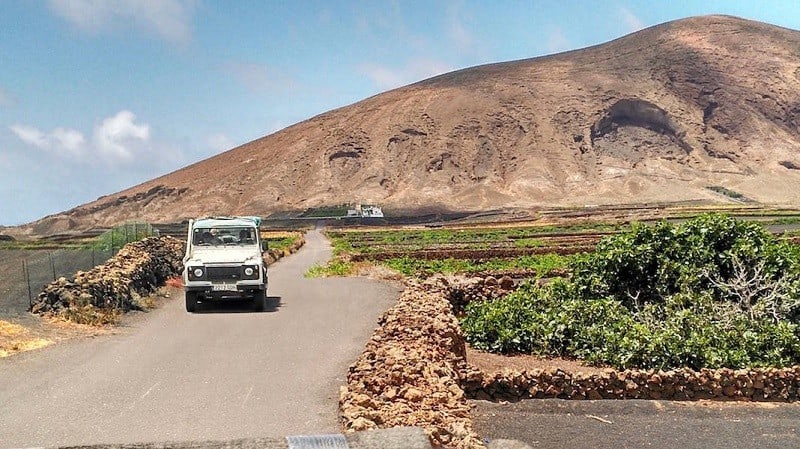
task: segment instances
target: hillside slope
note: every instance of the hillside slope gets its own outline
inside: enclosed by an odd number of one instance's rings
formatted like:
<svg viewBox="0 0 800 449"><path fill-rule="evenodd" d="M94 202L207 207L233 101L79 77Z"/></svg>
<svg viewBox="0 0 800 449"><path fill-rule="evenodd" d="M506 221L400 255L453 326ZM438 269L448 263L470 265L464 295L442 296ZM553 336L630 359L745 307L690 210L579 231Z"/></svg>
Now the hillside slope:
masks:
<svg viewBox="0 0 800 449"><path fill-rule="evenodd" d="M722 186L758 202L800 205L800 32L727 16L704 16L662 24L601 45L546 57L481 66L453 72L388 92L318 116L170 174L29 225L31 230L42 232L108 225L135 217L156 221L209 214L254 214L355 201L379 203L389 208L439 208L452 210L693 200L729 201L706 187Z"/></svg>

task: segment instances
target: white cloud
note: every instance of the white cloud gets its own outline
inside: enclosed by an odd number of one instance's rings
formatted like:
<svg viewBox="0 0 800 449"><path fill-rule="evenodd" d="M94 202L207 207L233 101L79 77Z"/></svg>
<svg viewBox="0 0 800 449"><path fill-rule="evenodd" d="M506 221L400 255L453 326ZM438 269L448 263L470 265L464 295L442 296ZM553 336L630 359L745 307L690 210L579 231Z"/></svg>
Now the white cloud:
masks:
<svg viewBox="0 0 800 449"><path fill-rule="evenodd" d="M150 126L145 123L137 123L135 114L125 109L112 116L104 119L94 127L92 139L89 143L83 133L72 128L58 127L49 132L44 132L33 126L22 124L14 124L8 128L24 143L75 163L93 166L100 164L110 167L120 166L147 165L147 161L141 161L156 155L174 161L182 161L182 154L179 150L151 142Z"/></svg>
<svg viewBox="0 0 800 449"><path fill-rule="evenodd" d="M183 43L190 41L192 31L192 17L197 4L197 0L117 0L113 1L101 0L50 0L49 4L52 11L83 31L94 33L114 30L121 27L132 25L172 42Z"/></svg>
<svg viewBox="0 0 800 449"><path fill-rule="evenodd" d="M34 127L21 124L14 124L8 128L21 140L27 144L42 149L48 149L49 145L48 139L45 133Z"/></svg>
<svg viewBox="0 0 800 449"><path fill-rule="evenodd" d="M8 128L21 140L28 145L50 152L57 155L68 156L80 156L83 154L85 141L83 134L76 130L58 127L48 134L35 127L22 124L14 124Z"/></svg>
<svg viewBox="0 0 800 449"><path fill-rule="evenodd" d="M131 162L134 157L134 147L140 143L147 143L150 138L149 124L136 125L135 121L136 117L132 112L124 110L119 112L115 116L104 119L100 125L94 127L94 142L99 155L109 162Z"/></svg>
<svg viewBox="0 0 800 449"><path fill-rule="evenodd" d="M63 128L60 127L53 130L51 134L52 139L56 142L57 146L77 155L81 152L85 144L85 139L82 133L76 130Z"/></svg>
<svg viewBox="0 0 800 449"><path fill-rule="evenodd" d="M547 49L552 53L556 53L566 51L571 49L572 45L563 32L561 28L557 27L552 29L547 39Z"/></svg>
<svg viewBox="0 0 800 449"><path fill-rule="evenodd" d="M408 62L405 66L398 68L392 68L378 64L368 63L363 63L358 66L358 71L365 75L372 80L379 89L385 90L398 87L455 70L445 62L429 59L415 59Z"/></svg>
<svg viewBox="0 0 800 449"><path fill-rule="evenodd" d="M256 93L275 92L281 92L297 88L297 83L287 74L281 71L262 64L236 62L232 62L225 65L225 70L232 75L240 83L251 91Z"/></svg>
<svg viewBox="0 0 800 449"><path fill-rule="evenodd" d="M630 32L634 32L645 28L644 22L640 19L628 9L624 7L620 6L619 9L623 21L627 26Z"/></svg>

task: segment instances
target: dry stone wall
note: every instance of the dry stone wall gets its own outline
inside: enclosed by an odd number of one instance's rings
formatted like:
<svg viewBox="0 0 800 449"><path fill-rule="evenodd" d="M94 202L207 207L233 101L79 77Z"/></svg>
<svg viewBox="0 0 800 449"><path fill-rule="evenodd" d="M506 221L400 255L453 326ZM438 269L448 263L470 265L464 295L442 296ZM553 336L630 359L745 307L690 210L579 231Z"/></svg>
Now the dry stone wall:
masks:
<svg viewBox="0 0 800 449"><path fill-rule="evenodd" d="M465 348L459 325L447 297L449 289L447 281L436 276L422 284L411 282L396 304L381 317L379 325L362 354L350 368L346 384L340 392L340 411L345 431L354 431L402 426L418 426L424 428L434 445L439 447L474 448L484 447L472 426L469 404L460 385L466 369Z"/></svg>
<svg viewBox="0 0 800 449"><path fill-rule="evenodd" d="M103 314L124 312L138 307L137 300L139 296L152 292L167 279L181 274L184 245L180 240L167 236L149 238L128 244L113 257L103 264L97 266L88 271L78 271L72 281L63 277L47 285L35 299L31 309L31 313L57 315L78 321L93 322Z"/></svg>
<svg viewBox="0 0 800 449"><path fill-rule="evenodd" d="M690 400L706 399L756 401L797 401L800 388L800 365L788 368L739 369L703 369L696 371L689 369L662 371L625 370L619 371L608 369L599 374L572 373L561 370L506 371L497 373L487 373L471 372L463 385L468 396L479 399L498 401L503 400L513 401L532 398L593 399L645 399Z"/></svg>

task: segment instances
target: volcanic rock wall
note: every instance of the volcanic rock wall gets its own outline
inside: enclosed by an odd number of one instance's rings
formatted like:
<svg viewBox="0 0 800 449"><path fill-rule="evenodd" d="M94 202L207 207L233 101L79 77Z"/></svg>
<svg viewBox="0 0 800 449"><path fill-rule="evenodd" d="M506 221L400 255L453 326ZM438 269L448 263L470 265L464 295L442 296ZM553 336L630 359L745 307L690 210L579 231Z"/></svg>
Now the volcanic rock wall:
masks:
<svg viewBox="0 0 800 449"><path fill-rule="evenodd" d="M128 244L108 261L85 272L78 271L72 281L63 277L47 285L37 297L31 308L31 313L57 315L75 321L93 324L100 324L107 321L113 314L127 311L138 307L137 300L139 296L152 292L168 278L179 275L182 270L183 243L179 240L168 236L149 238Z"/></svg>
<svg viewBox="0 0 800 449"><path fill-rule="evenodd" d="M362 354L350 368L346 386L342 387L340 394L340 411L345 431L354 431L401 426L418 426L424 428L434 445L461 448L480 448L484 447L474 430L469 415L470 407L459 383L466 370L465 347L458 322L447 299L447 282L442 278L434 278L423 284L411 283L395 305L382 316L377 329Z"/></svg>

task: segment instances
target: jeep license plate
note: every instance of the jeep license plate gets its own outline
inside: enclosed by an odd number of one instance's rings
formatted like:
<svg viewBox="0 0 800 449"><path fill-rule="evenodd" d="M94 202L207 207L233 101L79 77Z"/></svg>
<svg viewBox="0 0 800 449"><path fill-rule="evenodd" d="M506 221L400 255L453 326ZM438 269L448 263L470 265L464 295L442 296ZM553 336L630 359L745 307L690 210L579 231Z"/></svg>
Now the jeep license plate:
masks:
<svg viewBox="0 0 800 449"><path fill-rule="evenodd" d="M236 291L237 289L235 284L221 283L223 284L213 284L213 290L216 291Z"/></svg>

